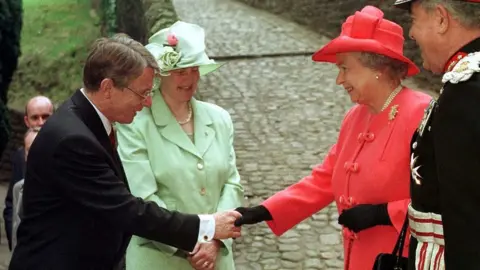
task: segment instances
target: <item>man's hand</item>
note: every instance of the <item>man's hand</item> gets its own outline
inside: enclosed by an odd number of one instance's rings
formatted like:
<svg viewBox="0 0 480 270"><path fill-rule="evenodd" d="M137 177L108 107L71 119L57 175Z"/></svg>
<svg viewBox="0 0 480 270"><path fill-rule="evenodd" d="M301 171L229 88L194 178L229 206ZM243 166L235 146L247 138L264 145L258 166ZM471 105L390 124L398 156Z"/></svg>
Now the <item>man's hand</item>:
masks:
<svg viewBox="0 0 480 270"><path fill-rule="evenodd" d="M272 220L272 217L269 211L263 206L261 205L249 208L244 207L240 207L236 209L234 209L243 215L235 221L235 226L240 226L246 224L255 224L263 221L267 221Z"/></svg>
<svg viewBox="0 0 480 270"><path fill-rule="evenodd" d="M194 249L187 258L191 265L195 270L211 270L215 269L216 260L221 244L218 240L214 240L206 243L197 243Z"/></svg>
<svg viewBox="0 0 480 270"><path fill-rule="evenodd" d="M213 216L215 220L215 230L214 239L221 239L236 238L241 236L241 228L234 225L235 220L236 220L242 216L239 212L232 210L227 211L216 213Z"/></svg>

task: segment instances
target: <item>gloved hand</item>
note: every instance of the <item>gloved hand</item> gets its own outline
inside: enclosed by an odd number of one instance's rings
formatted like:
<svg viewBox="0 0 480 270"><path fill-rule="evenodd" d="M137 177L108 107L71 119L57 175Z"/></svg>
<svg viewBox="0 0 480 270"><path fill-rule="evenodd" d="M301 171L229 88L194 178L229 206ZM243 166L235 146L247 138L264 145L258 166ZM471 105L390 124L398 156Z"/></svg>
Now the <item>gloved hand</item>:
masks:
<svg viewBox="0 0 480 270"><path fill-rule="evenodd" d="M387 203L383 204L374 205L370 204L362 204L358 205L346 210L342 211L339 217L338 222L342 225L354 232L357 233L365 229L373 227L379 225L392 225L391 221L389 217L387 207Z"/></svg>
<svg viewBox="0 0 480 270"><path fill-rule="evenodd" d="M272 217L270 213L264 206L260 205L250 208L242 207L237 208L234 210L242 214L243 215L234 222L235 226L241 226L245 224L255 224L263 221L272 220Z"/></svg>

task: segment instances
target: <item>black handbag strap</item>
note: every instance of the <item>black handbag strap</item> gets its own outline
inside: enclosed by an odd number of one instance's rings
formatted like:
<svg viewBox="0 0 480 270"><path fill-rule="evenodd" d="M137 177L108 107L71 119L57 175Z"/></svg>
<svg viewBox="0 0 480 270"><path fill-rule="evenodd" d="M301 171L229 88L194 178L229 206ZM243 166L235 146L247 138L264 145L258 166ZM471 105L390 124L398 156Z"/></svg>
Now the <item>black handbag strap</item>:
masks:
<svg viewBox="0 0 480 270"><path fill-rule="evenodd" d="M393 255L397 255L397 261L402 256L402 252L403 252L406 235L407 230L409 222L408 224L409 217L408 219L408 209L407 211L405 219L405 220L398 238L393 251L392 253Z"/></svg>

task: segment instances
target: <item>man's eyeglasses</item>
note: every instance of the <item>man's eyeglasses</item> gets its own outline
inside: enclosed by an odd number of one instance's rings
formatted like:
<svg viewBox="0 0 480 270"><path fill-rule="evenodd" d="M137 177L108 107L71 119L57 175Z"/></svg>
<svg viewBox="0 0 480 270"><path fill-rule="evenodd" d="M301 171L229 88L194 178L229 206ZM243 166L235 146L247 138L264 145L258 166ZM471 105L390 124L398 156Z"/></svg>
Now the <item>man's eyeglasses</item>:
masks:
<svg viewBox="0 0 480 270"><path fill-rule="evenodd" d="M148 99L149 97L153 97L154 93L152 90L149 91L144 94L143 95L128 87L124 87L140 97L144 100Z"/></svg>

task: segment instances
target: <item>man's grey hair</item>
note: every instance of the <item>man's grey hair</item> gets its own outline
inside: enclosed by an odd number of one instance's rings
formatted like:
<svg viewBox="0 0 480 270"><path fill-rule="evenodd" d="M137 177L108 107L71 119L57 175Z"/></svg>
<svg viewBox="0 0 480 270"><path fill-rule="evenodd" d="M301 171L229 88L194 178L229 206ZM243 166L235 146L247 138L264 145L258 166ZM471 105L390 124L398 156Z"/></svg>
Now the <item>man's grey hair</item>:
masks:
<svg viewBox="0 0 480 270"><path fill-rule="evenodd" d="M133 80L139 77L142 73L145 67L151 67L158 73L158 65L152 54L139 42L134 40L125 34L119 33L110 38L100 38L95 41L85 62L83 73L83 82L86 89L93 92L98 90L103 79L110 78L117 87L126 87Z"/></svg>
<svg viewBox="0 0 480 270"><path fill-rule="evenodd" d="M359 52L359 60L364 66L373 70L385 72L390 79L395 80L402 80L406 77L408 69L408 64L399 60L383 55L374 53L366 52Z"/></svg>
<svg viewBox="0 0 480 270"><path fill-rule="evenodd" d="M437 5L442 5L449 12L452 17L465 27L471 29L480 29L480 9L478 3L474 3L462 1L448 0L419 0L420 6L428 12L433 11Z"/></svg>

